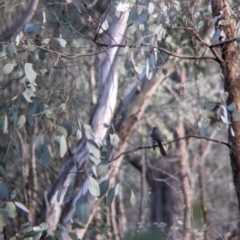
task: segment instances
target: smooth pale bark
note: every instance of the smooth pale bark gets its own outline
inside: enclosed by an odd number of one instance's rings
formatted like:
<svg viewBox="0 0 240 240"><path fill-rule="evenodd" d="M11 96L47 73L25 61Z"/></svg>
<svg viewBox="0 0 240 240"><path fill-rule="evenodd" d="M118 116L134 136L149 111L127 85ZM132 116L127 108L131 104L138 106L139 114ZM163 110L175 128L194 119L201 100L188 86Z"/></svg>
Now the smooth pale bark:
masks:
<svg viewBox="0 0 240 240"><path fill-rule="evenodd" d="M79 197L87 193L88 189L87 176L83 175L81 180L82 185L77 187L80 189L71 202L68 207L65 207L63 202L65 194L70 183L79 175L78 170L83 169L84 164L89 164L88 151L86 144L86 139L84 136L73 150L73 157L66 162L60 171L60 173L46 199L45 200L46 207L38 220L38 222L45 220L50 225L50 229L49 233L52 235L62 217L62 222L66 227L66 231L70 230L70 222L75 212L75 204ZM101 142L105 137L107 130L103 125L105 123L110 123L112 118L116 103L118 86L117 81L116 69L118 62L118 48L111 48L102 54L100 63L99 82L99 89L98 104L92 119L92 126L96 142ZM126 23L129 13L127 12L122 15L119 19L114 19L109 32L110 39L109 44L113 43L121 43L125 35L127 26ZM63 233L65 239L69 238L67 232ZM61 188L61 196L58 200L58 194ZM64 214L62 215L63 210Z"/></svg>

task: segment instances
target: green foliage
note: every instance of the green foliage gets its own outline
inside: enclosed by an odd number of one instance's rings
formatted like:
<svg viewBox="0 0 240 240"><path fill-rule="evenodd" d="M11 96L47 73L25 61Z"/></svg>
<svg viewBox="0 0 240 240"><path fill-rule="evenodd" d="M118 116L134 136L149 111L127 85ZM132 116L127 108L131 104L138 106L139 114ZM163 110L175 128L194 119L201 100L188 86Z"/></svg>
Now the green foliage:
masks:
<svg viewBox="0 0 240 240"><path fill-rule="evenodd" d="M90 214L90 203L89 203L86 195L82 195L77 201L75 207L76 215L81 223L83 224L81 225L85 225L88 221Z"/></svg>

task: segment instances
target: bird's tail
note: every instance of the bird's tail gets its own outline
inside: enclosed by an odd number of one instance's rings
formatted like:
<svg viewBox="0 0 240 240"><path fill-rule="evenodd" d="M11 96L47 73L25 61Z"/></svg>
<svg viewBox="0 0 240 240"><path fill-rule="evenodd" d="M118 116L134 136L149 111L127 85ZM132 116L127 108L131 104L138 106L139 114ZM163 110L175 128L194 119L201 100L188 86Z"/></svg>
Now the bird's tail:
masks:
<svg viewBox="0 0 240 240"><path fill-rule="evenodd" d="M162 144L158 144L159 146L160 151L162 156L167 156L166 152Z"/></svg>

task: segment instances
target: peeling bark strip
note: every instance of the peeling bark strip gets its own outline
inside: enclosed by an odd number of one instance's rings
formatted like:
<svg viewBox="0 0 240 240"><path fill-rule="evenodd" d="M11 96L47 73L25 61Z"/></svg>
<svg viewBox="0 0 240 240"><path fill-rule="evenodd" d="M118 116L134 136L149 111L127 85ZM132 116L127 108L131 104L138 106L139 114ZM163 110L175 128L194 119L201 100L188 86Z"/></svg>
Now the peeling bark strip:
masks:
<svg viewBox="0 0 240 240"><path fill-rule="evenodd" d="M240 117L240 50L237 45L236 41L226 44L222 45L221 49L222 57L224 61L221 66L225 80L224 87L229 96L226 102L227 106L228 105L235 102L238 115ZM215 30L218 29L224 34L219 37L219 41L221 41L236 38L236 24L233 18L233 13L232 9L227 0L212 0L212 9L215 25ZM240 229L240 121L233 121L233 117L229 116L229 120L234 131L235 135L234 137L229 130L229 142L231 146L230 155L233 176L233 180L236 190L239 208L238 228ZM225 35L226 36L225 40L220 38Z"/></svg>

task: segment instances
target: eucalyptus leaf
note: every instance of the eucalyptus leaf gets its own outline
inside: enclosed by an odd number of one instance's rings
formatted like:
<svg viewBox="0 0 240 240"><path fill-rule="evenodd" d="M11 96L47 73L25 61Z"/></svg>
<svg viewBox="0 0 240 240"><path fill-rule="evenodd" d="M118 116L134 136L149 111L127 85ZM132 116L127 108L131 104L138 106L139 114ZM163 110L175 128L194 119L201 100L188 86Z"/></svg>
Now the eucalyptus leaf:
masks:
<svg viewBox="0 0 240 240"><path fill-rule="evenodd" d="M4 117L3 132L4 134L8 133L8 121L7 114L5 114Z"/></svg>
<svg viewBox="0 0 240 240"><path fill-rule="evenodd" d="M90 214L90 204L86 196L84 195L82 195L77 201L75 205L75 213L79 220L83 225L86 225L88 221Z"/></svg>
<svg viewBox="0 0 240 240"><path fill-rule="evenodd" d="M9 113L12 117L12 119L15 126L17 123L18 108L17 106L12 106L14 107L9 108Z"/></svg>
<svg viewBox="0 0 240 240"><path fill-rule="evenodd" d="M57 132L64 136L66 139L68 135L66 128L65 130L65 128L61 126L57 126Z"/></svg>
<svg viewBox="0 0 240 240"><path fill-rule="evenodd" d="M217 103L209 101L205 102L203 105L203 109L205 110L209 110L210 111L214 109L217 105Z"/></svg>
<svg viewBox="0 0 240 240"><path fill-rule="evenodd" d="M35 81L37 76L37 74L33 69L33 65L30 63L25 63L24 68L25 73L27 78L32 85L35 86L37 85Z"/></svg>
<svg viewBox="0 0 240 240"><path fill-rule="evenodd" d="M68 187L64 197L64 201L63 199L64 204L68 203L71 199L73 195L74 190L74 186L73 182L71 182Z"/></svg>
<svg viewBox="0 0 240 240"><path fill-rule="evenodd" d="M227 106L228 110L230 111L234 111L236 108L236 104L235 103L231 103L231 104Z"/></svg>
<svg viewBox="0 0 240 240"><path fill-rule="evenodd" d="M42 134L38 135L35 141L35 154L38 159L41 159L42 154L44 145L45 145L44 140L44 136L45 135Z"/></svg>
<svg viewBox="0 0 240 240"><path fill-rule="evenodd" d="M110 179L107 179L103 181L99 184L100 192L100 197L99 195L100 198L104 196L107 192L109 188L110 183L109 180Z"/></svg>
<svg viewBox="0 0 240 240"><path fill-rule="evenodd" d="M88 178L88 182L89 192L90 192L92 196L96 197L100 196L100 190L98 182L93 177L89 176Z"/></svg>
<svg viewBox="0 0 240 240"><path fill-rule="evenodd" d="M4 64L3 71L2 70L3 74L7 75L11 73L12 72L14 68L14 64L10 63L7 63L5 66Z"/></svg>
<svg viewBox="0 0 240 240"><path fill-rule="evenodd" d="M165 77L168 73L167 69L163 68L162 67L162 72L164 75Z"/></svg>
<svg viewBox="0 0 240 240"><path fill-rule="evenodd" d="M26 118L25 115L22 114L19 118L18 121L17 125L18 129L20 129L24 126L26 122Z"/></svg>
<svg viewBox="0 0 240 240"><path fill-rule="evenodd" d="M98 158L91 153L89 153L89 157L92 162L93 162L97 167L99 163L100 164L101 163L101 159L99 158Z"/></svg>
<svg viewBox="0 0 240 240"><path fill-rule="evenodd" d="M65 48L67 43L66 40L65 40L61 38L58 38L56 39L63 48Z"/></svg>
<svg viewBox="0 0 240 240"><path fill-rule="evenodd" d="M25 207L27 206L25 206L21 203L16 201L14 202L16 206L17 207L23 211L27 213L29 213L29 210Z"/></svg>
<svg viewBox="0 0 240 240"><path fill-rule="evenodd" d="M62 185L60 185L57 196L57 201L59 204L61 196L62 192Z"/></svg>
<svg viewBox="0 0 240 240"><path fill-rule="evenodd" d="M6 52L8 57L11 58L15 57L16 53L17 53L14 43L10 43L6 48Z"/></svg>
<svg viewBox="0 0 240 240"><path fill-rule="evenodd" d="M62 126L65 130L66 128L67 133L67 137L69 137L72 133L72 127L70 122L66 121L64 122L63 122Z"/></svg>
<svg viewBox="0 0 240 240"><path fill-rule="evenodd" d="M67 148L67 143L65 138L62 134L60 141L60 156L61 158L64 157L64 156L67 151L68 147Z"/></svg>
<svg viewBox="0 0 240 240"><path fill-rule="evenodd" d="M239 115L237 109L235 109L234 111L233 109L232 116L234 121L239 121Z"/></svg>
<svg viewBox="0 0 240 240"><path fill-rule="evenodd" d="M89 152L90 153L96 157L96 158L100 158L100 150L97 144L92 140L87 139L89 140L87 140L87 145Z"/></svg>
<svg viewBox="0 0 240 240"><path fill-rule="evenodd" d="M81 228L79 229L86 228L84 226L77 222L72 222L71 225L72 225L72 229Z"/></svg>
<svg viewBox="0 0 240 240"><path fill-rule="evenodd" d="M94 136L91 126L86 124L83 124L83 125L87 139L89 139L93 140L94 138Z"/></svg>
<svg viewBox="0 0 240 240"><path fill-rule="evenodd" d="M131 189L131 193L130 202L133 207L136 203L136 198L133 191Z"/></svg>
<svg viewBox="0 0 240 240"><path fill-rule="evenodd" d="M114 188L110 188L107 194L106 199L106 203L107 205L111 205L112 202L115 196L115 188L113 187Z"/></svg>
<svg viewBox="0 0 240 240"><path fill-rule="evenodd" d="M5 219L7 218L3 217L6 215L0 214L0 228L4 228L2 227L6 226L6 220Z"/></svg>
<svg viewBox="0 0 240 240"><path fill-rule="evenodd" d="M44 145L43 148L41 155L42 165L43 163L44 168L48 168L49 166L50 156L51 158L47 145Z"/></svg>
<svg viewBox="0 0 240 240"><path fill-rule="evenodd" d="M0 177L2 177L6 176L6 172L3 166L0 165Z"/></svg>
<svg viewBox="0 0 240 240"><path fill-rule="evenodd" d="M117 134L113 133L115 134L109 134L110 136L110 142L112 146L118 149L119 147L119 142L120 140Z"/></svg>
<svg viewBox="0 0 240 240"><path fill-rule="evenodd" d="M16 207L14 203L12 202L7 202L6 207L5 208L8 214L8 217L11 218L15 218L16 212Z"/></svg>
<svg viewBox="0 0 240 240"><path fill-rule="evenodd" d="M78 240L78 237L75 232L68 232L68 234L72 240Z"/></svg>
<svg viewBox="0 0 240 240"><path fill-rule="evenodd" d="M0 182L0 200L4 200L6 198L7 190L7 186L4 182Z"/></svg>

